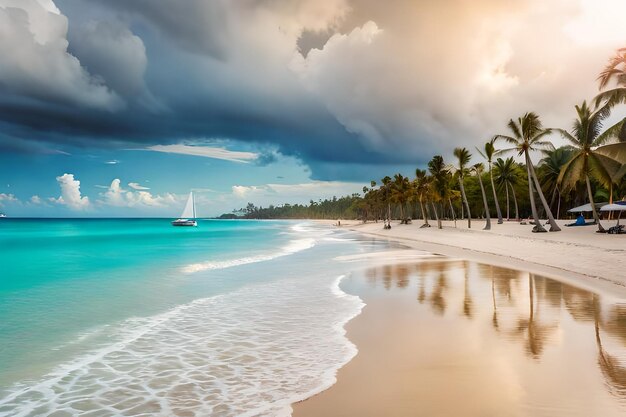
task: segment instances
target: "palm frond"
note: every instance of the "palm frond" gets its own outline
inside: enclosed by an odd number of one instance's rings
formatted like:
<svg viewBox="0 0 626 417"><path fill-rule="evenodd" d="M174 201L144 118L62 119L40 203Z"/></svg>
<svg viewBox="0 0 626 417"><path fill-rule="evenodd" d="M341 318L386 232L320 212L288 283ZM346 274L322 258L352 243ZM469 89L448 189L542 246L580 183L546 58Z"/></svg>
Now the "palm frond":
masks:
<svg viewBox="0 0 626 417"><path fill-rule="evenodd" d="M620 139L620 135L622 132L626 123L626 117L620 121L606 130L595 139L591 145L592 146L600 146L612 141L616 141Z"/></svg>
<svg viewBox="0 0 626 417"><path fill-rule="evenodd" d="M590 175L600 182L604 186L609 188L613 181L613 177L618 172L621 167L621 164L614 160L603 155L591 153L588 157L589 159L589 170Z"/></svg>
<svg viewBox="0 0 626 417"><path fill-rule="evenodd" d="M556 131L560 133L563 138L567 140L575 147L579 147L580 143L577 138L572 135L567 131L564 129L558 129L557 127Z"/></svg>
<svg viewBox="0 0 626 417"><path fill-rule="evenodd" d="M626 104L626 87L619 87L599 93L594 99L595 106L599 106L603 102L611 107L621 104Z"/></svg>
<svg viewBox="0 0 626 417"><path fill-rule="evenodd" d="M620 142L618 143L610 144L602 146L594 150L594 153L602 155L610 158L622 164L626 164L626 142Z"/></svg>
<svg viewBox="0 0 626 417"><path fill-rule="evenodd" d="M572 157L566 164L562 167L558 177L557 182L561 184L564 190L568 190L572 189L579 180L583 178L584 170L584 158L582 152L576 152Z"/></svg>

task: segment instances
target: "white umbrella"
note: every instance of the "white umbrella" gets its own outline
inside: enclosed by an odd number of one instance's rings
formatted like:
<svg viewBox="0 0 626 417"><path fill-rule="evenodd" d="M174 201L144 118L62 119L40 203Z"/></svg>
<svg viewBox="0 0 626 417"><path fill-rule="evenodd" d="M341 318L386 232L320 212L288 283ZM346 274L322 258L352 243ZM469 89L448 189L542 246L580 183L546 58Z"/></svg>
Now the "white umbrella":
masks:
<svg viewBox="0 0 626 417"><path fill-rule="evenodd" d="M590 203L588 203L571 209L567 211L571 213L587 212L591 212L592 208ZM597 209L607 203L595 203L596 209Z"/></svg>
<svg viewBox="0 0 626 417"><path fill-rule="evenodd" d="M619 223L621 215L621 211L626 211L626 203L624 204L618 204L614 203L612 204L608 204L603 206L603 207L599 210L603 212L610 211L618 211L620 212L618 216L617 222L617 226Z"/></svg>
<svg viewBox="0 0 626 417"><path fill-rule="evenodd" d="M614 203L612 204L608 204L604 206L599 210L603 212L608 211L626 211L626 204L618 204Z"/></svg>

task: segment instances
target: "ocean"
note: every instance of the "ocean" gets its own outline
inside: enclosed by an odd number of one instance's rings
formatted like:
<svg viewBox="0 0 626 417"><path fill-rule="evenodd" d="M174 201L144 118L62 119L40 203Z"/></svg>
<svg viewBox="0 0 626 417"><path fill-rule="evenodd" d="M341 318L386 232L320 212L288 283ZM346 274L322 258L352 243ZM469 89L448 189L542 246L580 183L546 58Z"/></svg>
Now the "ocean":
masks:
<svg viewBox="0 0 626 417"><path fill-rule="evenodd" d="M343 324L359 313L363 305L360 298L343 293L338 281L355 266L336 259L385 247L387 243L357 240L351 233L306 222L282 221L232 221L200 220L198 228L172 227L167 219L2 219L0 227L0 416L208 415L233 416L290 415L290 404L327 388L334 382L335 371L354 356L357 348L344 336Z"/></svg>

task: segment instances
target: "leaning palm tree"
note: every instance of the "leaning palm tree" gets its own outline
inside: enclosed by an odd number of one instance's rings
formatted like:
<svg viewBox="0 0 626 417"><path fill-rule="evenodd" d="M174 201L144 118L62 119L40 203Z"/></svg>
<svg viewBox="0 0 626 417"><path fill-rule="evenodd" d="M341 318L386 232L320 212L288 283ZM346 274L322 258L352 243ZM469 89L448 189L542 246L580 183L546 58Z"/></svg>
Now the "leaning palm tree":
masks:
<svg viewBox="0 0 626 417"><path fill-rule="evenodd" d="M600 74L598 78L600 91L605 89L595 99L595 105L598 106L602 103L605 103L612 107L621 103L626 103L626 48L621 48L616 53L609 61L609 62ZM616 85L613 89L605 90L610 84Z"/></svg>
<svg viewBox="0 0 626 417"><path fill-rule="evenodd" d="M430 227L428 221L428 217L427 212L424 205L424 201L429 191L429 180L426 171L420 169L416 169L416 177L414 181L415 196L416 196L420 205L420 209L422 213L424 224L422 227Z"/></svg>
<svg viewBox="0 0 626 417"><path fill-rule="evenodd" d="M499 204L495 187L492 169L492 165L493 157L496 153L494 142L498 139L494 137L489 141L485 143L484 148L484 152L477 148L476 148L480 155L487 160L490 178L491 186L493 192L493 196L497 214L498 218L498 224L502 224L503 220Z"/></svg>
<svg viewBox="0 0 626 417"><path fill-rule="evenodd" d="M514 186L519 183L519 167L511 156L504 160L500 157L494 162L495 179L496 185L505 189L506 193L507 209L507 220L510 220L509 188L510 188L514 202L515 212L515 218L518 219L519 217L518 203L516 198Z"/></svg>
<svg viewBox="0 0 626 417"><path fill-rule="evenodd" d="M570 160L572 153L572 148L568 146L563 146L555 149L543 150L542 152L544 156L541 160L538 170L539 170L540 183L544 189L548 190L553 189L549 207L554 208L555 199L558 198L556 212L558 218L560 213L561 193L561 185L559 181L559 178L562 167Z"/></svg>
<svg viewBox="0 0 626 417"><path fill-rule="evenodd" d="M482 163L478 163L472 166L472 170L478 178L481 190L484 206L486 221L485 228L484 226L483 230L491 230L491 221L488 204L485 191L482 180L482 175L484 171L484 166Z"/></svg>
<svg viewBox="0 0 626 417"><path fill-rule="evenodd" d="M541 224L536 207L533 188L533 182L544 209L548 217L551 226L550 231L559 231L561 230L557 224L548 205L544 195L542 191L529 154L530 151L549 148L554 146L548 141L544 141L544 137L551 133L552 129L544 129L538 115L530 111L516 121L512 119L507 124L514 136L502 135L497 135L493 138L502 139L513 145L513 148L502 150L505 151L516 150L520 156L524 155L527 169L529 192L532 213L535 224L532 232L547 232Z"/></svg>
<svg viewBox="0 0 626 417"><path fill-rule="evenodd" d="M428 168L433 180L432 185L432 194L437 201L446 201L449 196L449 188L448 184L449 176L449 172L444 162L443 157L439 155L435 155L428 164ZM439 229L441 229L442 225L440 217L435 211Z"/></svg>
<svg viewBox="0 0 626 417"><path fill-rule="evenodd" d="M454 149L454 155L458 160L458 165L456 168L455 176L457 177L463 201L465 207L467 212L468 228L471 228L471 214L469 205L465 191L464 184L464 177L470 171L467 167L470 161L472 156L466 148L458 148L458 147Z"/></svg>
<svg viewBox="0 0 626 417"><path fill-rule="evenodd" d="M575 106L577 114L571 133L563 129L558 129L564 138L569 141L574 148L570 159L563 167L559 175L559 182L563 182L564 188L569 189L581 180L585 181L594 219L598 226L598 231L604 232L595 205L590 181L590 177L593 177L608 188L612 190L613 178L623 165L619 161L603 154L602 149L604 144L614 149L609 143L616 140L624 125L626 118L602 132L603 121L610 116L610 105L606 104L596 109L591 109L584 100L581 106ZM626 142L621 142L614 144L626 154Z"/></svg>

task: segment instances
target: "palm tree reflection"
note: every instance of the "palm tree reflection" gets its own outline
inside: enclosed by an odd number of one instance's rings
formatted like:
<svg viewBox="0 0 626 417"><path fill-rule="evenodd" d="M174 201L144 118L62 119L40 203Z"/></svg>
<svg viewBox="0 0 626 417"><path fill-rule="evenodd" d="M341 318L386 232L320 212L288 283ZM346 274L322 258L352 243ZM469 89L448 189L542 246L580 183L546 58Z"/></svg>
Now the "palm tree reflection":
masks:
<svg viewBox="0 0 626 417"><path fill-rule="evenodd" d="M529 284L529 306L528 319L519 319L517 327L514 331L515 335L523 336L526 343L525 348L526 352L535 359L539 359L544 349L546 342L553 331L559 327L555 324L547 325L541 323L538 319L538 309L539 303L535 303L535 292L536 284L534 274L529 274L528 280Z"/></svg>
<svg viewBox="0 0 626 417"><path fill-rule="evenodd" d="M620 397L626 397L626 367L621 364L619 358L606 352L601 339L601 327L602 323L601 316L601 310L598 296L593 294L593 312L596 342L598 350L598 364L606 381L609 391L614 395ZM614 322L607 327L611 328L615 323L624 319L624 315L621 313L622 308L616 306L609 318L609 324L612 320ZM623 337L624 331L621 326L619 334Z"/></svg>
<svg viewBox="0 0 626 417"><path fill-rule="evenodd" d="M599 295L547 278L489 265L477 265L464 261L437 261L423 262L412 265L386 266L367 270L365 275L372 284L382 281L385 290L396 288L401 291L412 287L411 283L416 282L416 299L421 304L426 303L437 317L445 315L449 302L460 303L462 297L462 315L470 320L491 315L491 326L495 333L515 342L521 341L528 356L535 360L540 360L553 336L560 327L561 311L566 310L575 322L594 324L597 353L597 365L601 370L607 389L615 396L626 400L626 361L620 358L626 358L626 305L612 305L603 318ZM528 298L528 310L520 318L518 301ZM528 288L526 297L520 278L527 275ZM489 285L481 285L478 276L488 280ZM462 295L460 289L462 277ZM492 310L489 314L484 309ZM610 343L606 341L608 334Z"/></svg>

